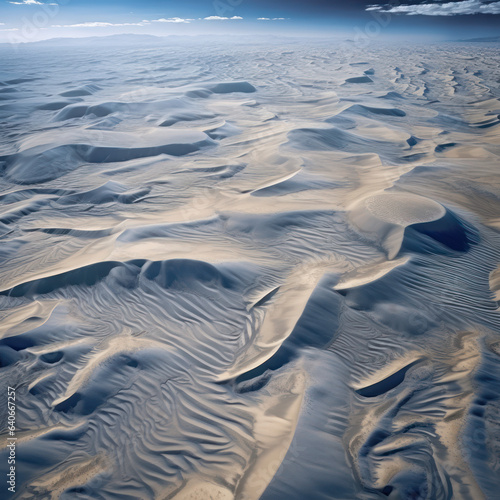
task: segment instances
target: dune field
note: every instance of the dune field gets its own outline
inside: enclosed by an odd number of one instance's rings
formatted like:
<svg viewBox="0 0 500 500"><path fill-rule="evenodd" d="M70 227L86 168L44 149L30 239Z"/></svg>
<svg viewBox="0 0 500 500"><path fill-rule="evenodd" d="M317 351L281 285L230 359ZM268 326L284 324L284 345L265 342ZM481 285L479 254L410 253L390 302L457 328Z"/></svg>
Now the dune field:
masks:
<svg viewBox="0 0 500 500"><path fill-rule="evenodd" d="M8 498L37 499L325 500L330 499L497 499L500 485L500 54L496 43L466 43L389 45L276 38L268 42L209 39L204 40L60 46L42 43L0 48L0 287L1 473L7 468L6 387L16 388L17 492Z"/></svg>

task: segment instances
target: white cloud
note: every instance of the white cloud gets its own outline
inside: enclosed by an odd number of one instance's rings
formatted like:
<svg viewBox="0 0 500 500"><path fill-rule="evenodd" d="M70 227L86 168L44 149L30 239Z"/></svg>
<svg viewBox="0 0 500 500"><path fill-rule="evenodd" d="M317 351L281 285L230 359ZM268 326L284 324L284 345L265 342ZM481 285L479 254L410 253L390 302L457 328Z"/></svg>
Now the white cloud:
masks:
<svg viewBox="0 0 500 500"><path fill-rule="evenodd" d="M231 20L242 20L243 18L239 16L234 16L230 18L226 17L216 16L211 16L203 18L205 20L212 21Z"/></svg>
<svg viewBox="0 0 500 500"><path fill-rule="evenodd" d="M37 0L23 0L19 2L13 1L7 2L16 5L44 5L44 3Z"/></svg>
<svg viewBox="0 0 500 500"><path fill-rule="evenodd" d="M0 32L6 32L19 31L19 29L17 28L9 28L7 29L0 29Z"/></svg>
<svg viewBox="0 0 500 500"><path fill-rule="evenodd" d="M177 17L173 17L175 18L167 18L169 19L162 18L154 20L148 21L142 21L145 23L153 22L164 23L188 23L194 20L195 19L185 19Z"/></svg>
<svg viewBox="0 0 500 500"><path fill-rule="evenodd" d="M109 27L132 26L145 26L151 23L189 23L195 19L187 18L172 17L174 18L163 18L151 20L145 20L135 23L121 23L99 22L88 22L64 25L52 25L53 28L104 28ZM204 20L240 20L244 18L238 16L234 16L230 18L215 16L210 16Z"/></svg>
<svg viewBox="0 0 500 500"><path fill-rule="evenodd" d="M86 27L93 28L107 27L132 26L143 26L143 23L119 23L97 22L86 22L82 23L67 25L52 25L53 28L77 28L81 27L88 28Z"/></svg>
<svg viewBox="0 0 500 500"><path fill-rule="evenodd" d="M262 17L261 18L257 18L257 20L262 21L269 21L272 19L268 18Z"/></svg>
<svg viewBox="0 0 500 500"><path fill-rule="evenodd" d="M463 0L457 2L435 3L429 3L410 5L401 5L392 7L387 5L371 5L366 8L367 11L374 11L388 13L411 15L442 16L468 15L479 14L500 14L500 1L495 1L486 3L481 0Z"/></svg>

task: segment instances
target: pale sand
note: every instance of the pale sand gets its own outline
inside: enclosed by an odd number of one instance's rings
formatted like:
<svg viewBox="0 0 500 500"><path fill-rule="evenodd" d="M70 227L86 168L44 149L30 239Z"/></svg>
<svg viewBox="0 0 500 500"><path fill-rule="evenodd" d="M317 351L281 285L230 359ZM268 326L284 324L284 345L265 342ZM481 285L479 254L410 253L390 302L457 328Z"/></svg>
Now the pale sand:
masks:
<svg viewBox="0 0 500 500"><path fill-rule="evenodd" d="M361 499L477 499L498 497L500 470L500 315L500 178L497 172L500 153L499 46L486 44L410 45L400 48L379 43L361 50L349 42L278 40L259 44L225 43L206 39L142 46L61 49L30 45L15 53L3 46L0 76L0 118L9 131L0 138L0 368L2 384L17 388L18 498L286 500ZM3 431L0 470L4 473L7 435Z"/></svg>

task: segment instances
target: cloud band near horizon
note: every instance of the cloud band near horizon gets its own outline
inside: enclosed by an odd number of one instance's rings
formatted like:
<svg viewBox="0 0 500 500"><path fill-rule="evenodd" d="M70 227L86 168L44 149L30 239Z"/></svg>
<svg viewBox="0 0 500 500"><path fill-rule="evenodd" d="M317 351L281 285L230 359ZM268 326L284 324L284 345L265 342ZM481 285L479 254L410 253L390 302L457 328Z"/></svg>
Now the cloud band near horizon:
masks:
<svg viewBox="0 0 500 500"><path fill-rule="evenodd" d="M428 3L408 5L399 5L395 6L387 5L371 5L366 8L366 11L375 11L383 13L401 14L412 16L418 15L429 16L451 16L464 15L487 14L500 14L500 1L486 2L482 0L462 0L457 2L435 3Z"/></svg>

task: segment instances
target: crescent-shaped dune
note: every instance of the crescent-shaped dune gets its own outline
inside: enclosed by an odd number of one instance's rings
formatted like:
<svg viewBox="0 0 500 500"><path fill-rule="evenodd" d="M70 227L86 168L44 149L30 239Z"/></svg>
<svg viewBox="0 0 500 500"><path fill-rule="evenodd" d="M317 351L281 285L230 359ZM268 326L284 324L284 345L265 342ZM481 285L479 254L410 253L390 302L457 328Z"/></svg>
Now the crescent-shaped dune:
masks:
<svg viewBox="0 0 500 500"><path fill-rule="evenodd" d="M500 177L500 103L498 46L493 43L376 44L275 37L270 40L165 37L136 44L121 36L114 45L100 38L66 48L54 43L1 46L0 97L0 299L0 471L5 481L10 451L7 396L15 388L16 493L0 497L18 499L264 500L495 499L500 488Z"/></svg>

